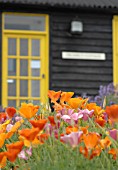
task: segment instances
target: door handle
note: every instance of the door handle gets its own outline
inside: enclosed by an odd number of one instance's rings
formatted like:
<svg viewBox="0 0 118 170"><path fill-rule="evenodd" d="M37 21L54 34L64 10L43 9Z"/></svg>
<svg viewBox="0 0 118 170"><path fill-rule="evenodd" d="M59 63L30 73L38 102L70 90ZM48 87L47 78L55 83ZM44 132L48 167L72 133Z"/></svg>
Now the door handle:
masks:
<svg viewBox="0 0 118 170"><path fill-rule="evenodd" d="M45 74L42 74L42 78L44 79L45 78Z"/></svg>

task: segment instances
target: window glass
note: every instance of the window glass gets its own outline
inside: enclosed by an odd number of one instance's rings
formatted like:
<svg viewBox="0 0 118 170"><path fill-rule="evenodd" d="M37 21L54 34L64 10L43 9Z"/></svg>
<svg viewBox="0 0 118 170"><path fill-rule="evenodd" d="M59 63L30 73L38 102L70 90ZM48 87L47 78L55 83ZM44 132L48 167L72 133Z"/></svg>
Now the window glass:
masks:
<svg viewBox="0 0 118 170"><path fill-rule="evenodd" d="M27 97L28 95L28 80L20 80L20 96L22 96Z"/></svg>
<svg viewBox="0 0 118 170"><path fill-rule="evenodd" d="M20 41L20 56L28 56L28 39L25 39L21 38Z"/></svg>
<svg viewBox="0 0 118 170"><path fill-rule="evenodd" d="M16 80L12 79L8 79L7 81L8 85L8 96L16 96Z"/></svg>
<svg viewBox="0 0 118 170"><path fill-rule="evenodd" d="M16 76L16 59L12 59L10 57L8 60L8 75L11 76Z"/></svg>
<svg viewBox="0 0 118 170"><path fill-rule="evenodd" d="M31 87L32 85L31 91L32 97L39 97L40 95L40 81L38 80L32 80L31 83Z"/></svg>
<svg viewBox="0 0 118 170"><path fill-rule="evenodd" d="M40 41L36 39L32 39L32 56L40 56Z"/></svg>
<svg viewBox="0 0 118 170"><path fill-rule="evenodd" d="M16 38L8 38L8 55L16 55Z"/></svg>
<svg viewBox="0 0 118 170"><path fill-rule="evenodd" d="M28 76L28 60L24 59L21 59L20 62L20 76Z"/></svg>
<svg viewBox="0 0 118 170"><path fill-rule="evenodd" d="M28 16L14 15L6 14L5 17L5 24L4 28L6 29L15 30L30 30L41 31L45 31L45 16Z"/></svg>

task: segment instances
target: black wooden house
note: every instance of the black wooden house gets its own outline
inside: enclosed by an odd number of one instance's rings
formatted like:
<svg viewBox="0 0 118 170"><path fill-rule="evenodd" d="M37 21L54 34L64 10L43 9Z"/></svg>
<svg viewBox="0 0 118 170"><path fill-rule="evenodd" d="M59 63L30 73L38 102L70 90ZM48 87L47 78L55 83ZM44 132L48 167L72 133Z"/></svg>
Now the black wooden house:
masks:
<svg viewBox="0 0 118 170"><path fill-rule="evenodd" d="M0 0L0 68L0 101L2 106L13 105L18 105L25 100L33 100L36 104L39 100L44 101L46 98L47 90L49 89L67 91L73 91L78 95L86 92L89 95L95 95L98 91L100 85L105 85L111 82L118 83L118 50L117 46L118 42L118 0Z"/></svg>

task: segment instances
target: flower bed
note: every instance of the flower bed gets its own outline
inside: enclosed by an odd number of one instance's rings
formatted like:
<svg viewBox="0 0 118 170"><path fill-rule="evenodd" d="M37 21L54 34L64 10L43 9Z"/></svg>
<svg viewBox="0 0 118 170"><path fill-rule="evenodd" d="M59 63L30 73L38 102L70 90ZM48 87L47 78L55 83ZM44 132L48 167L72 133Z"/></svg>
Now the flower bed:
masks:
<svg viewBox="0 0 118 170"><path fill-rule="evenodd" d="M42 105L38 106L31 103L22 103L19 108L9 107L5 109L5 112L0 112L0 168L7 170L18 170L16 169L25 170L71 170L69 169L78 170L98 170L103 169L116 170L118 165L118 103L107 107L104 100L102 107L97 105L96 103L90 103L88 98L83 98L79 97L73 98L74 92L49 91L48 96L53 106L54 111L51 110L49 105Z"/></svg>

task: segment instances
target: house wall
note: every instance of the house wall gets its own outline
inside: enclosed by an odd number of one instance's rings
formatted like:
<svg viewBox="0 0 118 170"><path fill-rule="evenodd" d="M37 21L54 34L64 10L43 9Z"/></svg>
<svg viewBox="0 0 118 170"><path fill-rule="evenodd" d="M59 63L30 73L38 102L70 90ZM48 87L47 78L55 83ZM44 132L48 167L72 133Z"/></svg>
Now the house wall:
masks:
<svg viewBox="0 0 118 170"><path fill-rule="evenodd" d="M50 19L49 30L50 30L49 35L49 48L50 54L49 59L50 57L49 76L49 89L67 91L74 91L77 96L85 92L89 95L97 95L98 91L100 85L106 85L113 81L112 63L112 14L92 13L83 11L81 12L69 12L72 10L63 11L59 9L58 10L42 9L37 8L34 6L22 6L22 9L18 6L9 5L6 7L1 7L2 12L14 12L43 13L48 14ZM66 60L62 59L62 51L85 52L89 52L106 53L106 61L79 60ZM70 22L77 16L83 22L84 26L84 32L80 35L71 35L69 32L70 26ZM2 27L0 27L0 56L2 56ZM2 74L2 59L0 59L0 75ZM0 76L0 88L1 88L2 77ZM2 18L0 13L0 26L2 22ZM0 92L0 96L1 96L1 92L6 89L1 89ZM0 99L1 104L1 98Z"/></svg>
<svg viewBox="0 0 118 170"><path fill-rule="evenodd" d="M50 81L50 89L56 90L69 91L74 91L77 95L85 92L89 95L93 95L97 94L100 85L106 85L113 81L112 70L112 15L106 14L101 14L79 13L73 14L75 13L69 13L63 12L65 13L52 13L50 23L51 27L50 28L51 33L50 34L51 42L50 47L51 53L50 70L51 74ZM72 60L67 60L62 59L62 51L85 52L89 52L106 53L106 60L102 61L88 60L78 60L70 59ZM83 22L84 32L80 35L72 35L69 33L70 23L76 16Z"/></svg>

